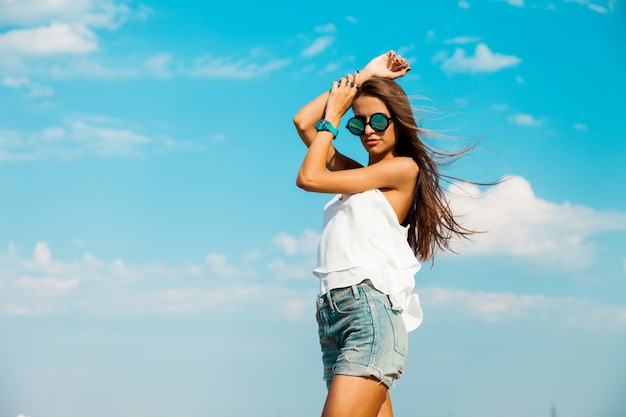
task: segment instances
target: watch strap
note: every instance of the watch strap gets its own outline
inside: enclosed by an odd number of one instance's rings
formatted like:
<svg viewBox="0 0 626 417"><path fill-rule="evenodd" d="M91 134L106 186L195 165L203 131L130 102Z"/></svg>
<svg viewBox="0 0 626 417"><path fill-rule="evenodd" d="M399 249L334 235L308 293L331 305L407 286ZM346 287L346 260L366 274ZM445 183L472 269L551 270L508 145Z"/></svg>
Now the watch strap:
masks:
<svg viewBox="0 0 626 417"><path fill-rule="evenodd" d="M315 127L318 132L321 131L327 131L333 134L333 139L337 137L338 133L338 129L332 125L332 123L325 119L321 119L316 123Z"/></svg>

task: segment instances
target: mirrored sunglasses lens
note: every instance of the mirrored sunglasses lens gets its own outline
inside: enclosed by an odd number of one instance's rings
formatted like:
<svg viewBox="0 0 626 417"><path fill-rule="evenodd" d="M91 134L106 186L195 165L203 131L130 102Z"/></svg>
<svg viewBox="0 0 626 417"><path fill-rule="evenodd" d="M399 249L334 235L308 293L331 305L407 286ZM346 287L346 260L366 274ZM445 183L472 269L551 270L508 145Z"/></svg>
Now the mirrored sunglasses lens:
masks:
<svg viewBox="0 0 626 417"><path fill-rule="evenodd" d="M388 127L389 123L386 116L380 113L379 113L372 115L372 116L370 120L370 125L372 129L378 132L383 131Z"/></svg>
<svg viewBox="0 0 626 417"><path fill-rule="evenodd" d="M363 121L357 118L353 118L348 121L348 123L347 127L350 132L355 135L361 135L364 131L364 125Z"/></svg>

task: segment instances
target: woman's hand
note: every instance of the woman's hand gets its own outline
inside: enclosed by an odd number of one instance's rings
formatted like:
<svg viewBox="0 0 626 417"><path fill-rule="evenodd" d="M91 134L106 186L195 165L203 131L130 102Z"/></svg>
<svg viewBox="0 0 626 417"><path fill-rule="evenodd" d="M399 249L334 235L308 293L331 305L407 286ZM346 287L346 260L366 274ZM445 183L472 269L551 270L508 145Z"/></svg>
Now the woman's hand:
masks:
<svg viewBox="0 0 626 417"><path fill-rule="evenodd" d="M357 91L358 86L355 82L355 77L351 74L347 74L345 78L341 78L338 82L334 82L326 105L324 117L336 126L339 124L341 117L345 114L352 104L352 102Z"/></svg>
<svg viewBox="0 0 626 417"><path fill-rule="evenodd" d="M367 64L363 70L358 73L357 78L357 82L363 82L369 78L374 77L386 78L391 79L395 79L405 75L410 69L410 65L407 60L400 55L397 55L392 49L390 51L373 59Z"/></svg>

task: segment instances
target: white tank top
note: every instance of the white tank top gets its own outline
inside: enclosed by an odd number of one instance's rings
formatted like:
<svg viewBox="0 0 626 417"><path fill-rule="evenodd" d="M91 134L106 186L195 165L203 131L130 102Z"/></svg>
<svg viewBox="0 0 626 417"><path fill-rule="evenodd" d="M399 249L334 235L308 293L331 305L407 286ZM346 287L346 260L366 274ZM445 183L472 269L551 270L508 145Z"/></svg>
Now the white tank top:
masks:
<svg viewBox="0 0 626 417"><path fill-rule="evenodd" d="M393 309L400 312L408 331L414 330L421 324L423 317L418 294L412 292L415 284L414 275L421 268L407 241L408 228L399 224L395 212L381 191L376 189L354 194L337 195L324 207L324 225L318 249L318 261L313 273L320 278L320 294L323 295L334 288L342 288L361 283L365 279L370 279L375 288L389 296Z"/></svg>

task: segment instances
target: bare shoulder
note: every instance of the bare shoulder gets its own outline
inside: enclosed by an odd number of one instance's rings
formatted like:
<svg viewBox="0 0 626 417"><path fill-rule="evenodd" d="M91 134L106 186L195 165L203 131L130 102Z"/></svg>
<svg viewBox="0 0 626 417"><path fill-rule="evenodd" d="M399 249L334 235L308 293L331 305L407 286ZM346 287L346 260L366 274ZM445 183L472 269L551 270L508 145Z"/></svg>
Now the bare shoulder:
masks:
<svg viewBox="0 0 626 417"><path fill-rule="evenodd" d="M386 185L377 188L407 192L412 192L416 182L419 169L417 164L411 157L400 156L381 161L375 165L379 165L380 167L378 173L380 179L385 178Z"/></svg>
<svg viewBox="0 0 626 417"><path fill-rule="evenodd" d="M400 156L392 159L396 161L396 163L400 164L399 166L403 169L417 173L419 169L419 168L416 162L410 157L404 156Z"/></svg>
<svg viewBox="0 0 626 417"><path fill-rule="evenodd" d="M399 173L403 175L412 176L416 176L419 170L419 168L417 164L412 158L403 156L396 157L381 161L390 168Z"/></svg>

